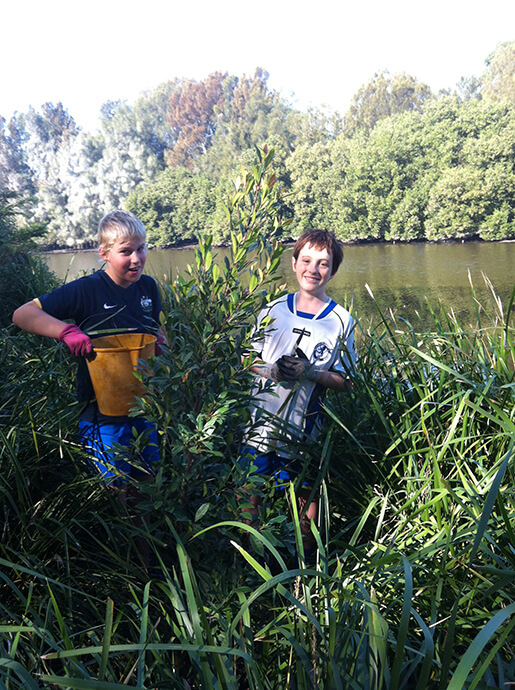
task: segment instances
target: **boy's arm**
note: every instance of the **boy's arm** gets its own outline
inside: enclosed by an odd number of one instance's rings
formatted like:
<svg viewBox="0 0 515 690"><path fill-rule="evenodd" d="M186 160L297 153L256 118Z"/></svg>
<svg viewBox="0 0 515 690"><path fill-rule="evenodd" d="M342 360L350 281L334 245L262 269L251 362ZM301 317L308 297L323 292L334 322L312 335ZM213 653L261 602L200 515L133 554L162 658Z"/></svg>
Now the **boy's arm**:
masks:
<svg viewBox="0 0 515 690"><path fill-rule="evenodd" d="M36 301L32 300L19 307L14 313L12 319L16 326L27 332L58 339L63 330L68 324L52 316L46 312L38 305Z"/></svg>
<svg viewBox="0 0 515 690"><path fill-rule="evenodd" d="M93 351L93 346L90 338L75 325L67 323L50 315L41 308L36 301L32 300L19 307L13 314L13 322L20 328L30 333L57 339L61 342L64 342L75 356L90 356Z"/></svg>
<svg viewBox="0 0 515 690"><path fill-rule="evenodd" d="M353 386L351 379L338 372L330 371L321 371L317 380L317 383L327 388L340 392L351 391Z"/></svg>

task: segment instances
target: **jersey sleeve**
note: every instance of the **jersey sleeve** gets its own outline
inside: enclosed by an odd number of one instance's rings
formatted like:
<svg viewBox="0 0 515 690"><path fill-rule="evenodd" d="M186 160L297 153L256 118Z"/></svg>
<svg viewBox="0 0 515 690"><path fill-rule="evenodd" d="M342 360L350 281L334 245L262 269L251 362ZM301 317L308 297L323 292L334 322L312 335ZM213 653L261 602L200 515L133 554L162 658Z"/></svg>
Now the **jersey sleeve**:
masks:
<svg viewBox="0 0 515 690"><path fill-rule="evenodd" d="M79 326L82 318L84 300L81 279L63 285L52 292L44 295L38 298L39 306L47 313L61 320L74 320Z"/></svg>
<svg viewBox="0 0 515 690"><path fill-rule="evenodd" d="M153 283L153 287L155 294L153 298L154 312L154 317L156 321L158 326L161 324L163 314L164 314L161 300L158 286L156 280L152 279Z"/></svg>
<svg viewBox="0 0 515 690"><path fill-rule="evenodd" d="M343 374L348 375L352 372L356 364L356 355L354 331L354 321L350 315L349 315L342 333L339 339L338 355L334 364L331 368Z"/></svg>
<svg viewBox="0 0 515 690"><path fill-rule="evenodd" d="M259 313L251 333L251 342L250 344L253 351L260 356L262 355L266 336L268 330L272 324L267 321L267 317L270 317L273 306L273 304L271 304L262 309Z"/></svg>

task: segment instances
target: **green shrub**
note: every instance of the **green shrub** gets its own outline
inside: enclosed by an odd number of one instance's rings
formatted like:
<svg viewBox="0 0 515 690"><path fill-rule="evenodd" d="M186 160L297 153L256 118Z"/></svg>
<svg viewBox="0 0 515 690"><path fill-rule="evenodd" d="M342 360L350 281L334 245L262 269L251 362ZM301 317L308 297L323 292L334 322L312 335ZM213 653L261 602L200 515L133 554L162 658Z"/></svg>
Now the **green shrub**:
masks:
<svg viewBox="0 0 515 690"><path fill-rule="evenodd" d="M36 246L37 238L42 236L45 231L45 226L38 224L23 225L30 212L26 202L13 192L0 191L0 250L3 260L3 268L0 274L0 293L2 297L0 305L0 328L4 328L10 324L13 311L19 306L29 300L57 286L57 279L50 271L42 260L30 253Z"/></svg>

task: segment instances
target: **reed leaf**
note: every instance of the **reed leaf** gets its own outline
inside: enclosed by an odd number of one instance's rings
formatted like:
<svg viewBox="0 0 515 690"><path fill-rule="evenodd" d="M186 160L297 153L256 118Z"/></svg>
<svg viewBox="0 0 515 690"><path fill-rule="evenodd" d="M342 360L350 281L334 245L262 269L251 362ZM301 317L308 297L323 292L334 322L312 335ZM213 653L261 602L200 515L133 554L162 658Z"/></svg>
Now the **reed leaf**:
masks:
<svg viewBox="0 0 515 690"><path fill-rule="evenodd" d="M464 686L473 690L481 679L486 669L482 667L479 669L471 683L469 684L469 676L482 651L493 636L499 629L505 621L515 614L515 602L500 611L497 611L475 637L466 651L461 658L452 676L452 678L447 686L448 690L461 690ZM504 644L509 634L515 626L515 620L512 620L510 624L500 637L501 644Z"/></svg>

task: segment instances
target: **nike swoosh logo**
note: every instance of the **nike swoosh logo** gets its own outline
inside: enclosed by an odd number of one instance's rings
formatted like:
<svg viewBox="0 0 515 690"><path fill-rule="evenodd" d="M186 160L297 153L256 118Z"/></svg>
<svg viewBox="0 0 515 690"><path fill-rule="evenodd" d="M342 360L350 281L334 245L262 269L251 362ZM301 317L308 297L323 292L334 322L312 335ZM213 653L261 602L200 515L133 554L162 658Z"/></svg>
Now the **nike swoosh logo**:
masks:
<svg viewBox="0 0 515 690"><path fill-rule="evenodd" d="M104 309L112 309L116 307L118 305L109 305L106 303L104 303Z"/></svg>

